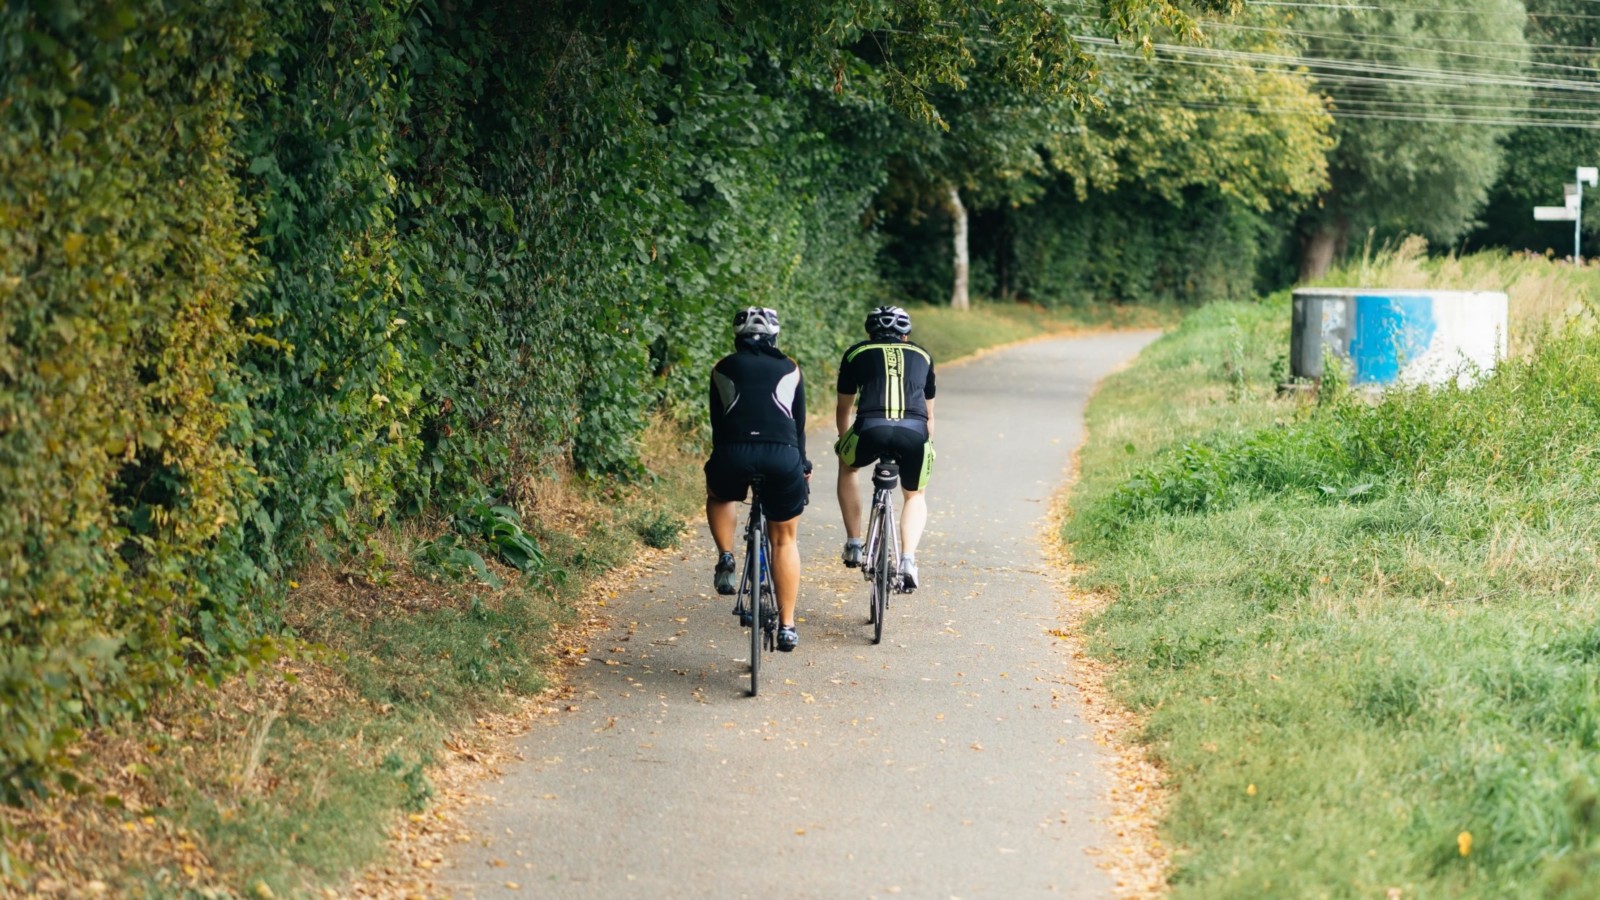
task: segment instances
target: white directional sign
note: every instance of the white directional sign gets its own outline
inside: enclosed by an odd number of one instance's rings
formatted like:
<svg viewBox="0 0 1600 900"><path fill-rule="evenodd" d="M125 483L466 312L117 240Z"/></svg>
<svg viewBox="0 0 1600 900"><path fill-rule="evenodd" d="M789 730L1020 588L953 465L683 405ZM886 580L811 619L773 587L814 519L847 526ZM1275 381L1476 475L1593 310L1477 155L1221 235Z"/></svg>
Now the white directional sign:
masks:
<svg viewBox="0 0 1600 900"><path fill-rule="evenodd" d="M1548 206L1534 207L1534 219L1540 221L1576 221L1578 217L1578 210L1569 206L1554 207Z"/></svg>

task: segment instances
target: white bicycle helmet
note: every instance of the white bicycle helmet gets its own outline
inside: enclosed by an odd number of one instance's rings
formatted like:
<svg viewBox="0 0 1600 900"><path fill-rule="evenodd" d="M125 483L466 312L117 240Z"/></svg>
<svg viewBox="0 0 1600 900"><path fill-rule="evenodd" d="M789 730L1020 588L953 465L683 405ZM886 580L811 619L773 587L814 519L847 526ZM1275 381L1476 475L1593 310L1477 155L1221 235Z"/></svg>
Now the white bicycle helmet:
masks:
<svg viewBox="0 0 1600 900"><path fill-rule="evenodd" d="M780 332L779 317L775 310L769 308L749 307L737 312L734 318L734 331L736 336L745 337L769 336L775 338Z"/></svg>
<svg viewBox="0 0 1600 900"><path fill-rule="evenodd" d="M865 328L869 337L907 336L912 331L912 324L908 313L903 308L885 305L877 307L868 314L865 321Z"/></svg>

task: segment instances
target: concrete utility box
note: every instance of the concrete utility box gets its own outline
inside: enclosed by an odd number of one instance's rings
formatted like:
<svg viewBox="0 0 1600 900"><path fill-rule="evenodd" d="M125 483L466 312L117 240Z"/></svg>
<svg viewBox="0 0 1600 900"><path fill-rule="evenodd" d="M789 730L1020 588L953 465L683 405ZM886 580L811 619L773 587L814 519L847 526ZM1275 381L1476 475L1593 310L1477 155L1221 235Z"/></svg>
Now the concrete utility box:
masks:
<svg viewBox="0 0 1600 900"><path fill-rule="evenodd" d="M1322 378L1324 349L1349 363L1352 383L1380 385L1465 384L1491 371L1507 352L1508 300L1504 293L1488 292L1324 288L1294 290L1290 366L1293 376L1317 379Z"/></svg>

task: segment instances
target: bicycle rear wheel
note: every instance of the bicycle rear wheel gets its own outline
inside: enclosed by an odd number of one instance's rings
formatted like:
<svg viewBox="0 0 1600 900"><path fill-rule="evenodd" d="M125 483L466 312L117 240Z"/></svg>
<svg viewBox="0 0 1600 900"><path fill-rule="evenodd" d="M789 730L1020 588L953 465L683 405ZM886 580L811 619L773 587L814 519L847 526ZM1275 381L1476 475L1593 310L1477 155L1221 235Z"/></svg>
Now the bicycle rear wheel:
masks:
<svg viewBox="0 0 1600 900"><path fill-rule="evenodd" d="M889 518L893 509L888 507L886 494L880 491L875 501L873 515L878 521L878 538L874 545L873 572L870 593L874 644L881 644L890 588L890 537Z"/></svg>
<svg viewBox="0 0 1600 900"><path fill-rule="evenodd" d="M753 697L757 695L759 686L759 672L761 660L762 610L762 594L763 588L761 551L757 529L752 526L747 537L746 560L740 588L741 596L749 605L750 654L749 658L750 676L749 694Z"/></svg>

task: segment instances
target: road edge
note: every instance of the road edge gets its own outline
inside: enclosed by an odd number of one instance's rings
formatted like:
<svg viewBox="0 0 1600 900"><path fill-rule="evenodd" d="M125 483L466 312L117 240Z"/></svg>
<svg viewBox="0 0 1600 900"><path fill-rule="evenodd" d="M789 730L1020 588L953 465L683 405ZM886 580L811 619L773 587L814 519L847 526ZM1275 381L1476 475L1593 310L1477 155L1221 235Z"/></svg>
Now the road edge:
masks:
<svg viewBox="0 0 1600 900"><path fill-rule="evenodd" d="M1067 656L1066 679L1081 698L1080 718L1094 727L1095 741L1111 755L1102 764L1109 786L1105 800L1111 811L1104 823L1107 843L1087 851L1096 858L1097 865L1111 877L1117 898L1154 898L1168 896L1173 849L1161 840L1160 827L1169 806L1168 776L1138 736L1144 732L1145 719L1116 700L1110 686L1117 668L1089 654L1083 623L1113 601L1107 594L1080 591L1073 582L1082 569L1073 562L1071 548L1060 539L1062 526L1070 511L1070 495L1079 480L1082 450L1089 438L1086 420L1083 440L1074 448L1060 484L1051 494L1038 538L1047 573L1056 588L1057 620L1061 626L1051 632ZM1130 366L1137 356L1098 379L1087 401L1091 404L1106 378Z"/></svg>

